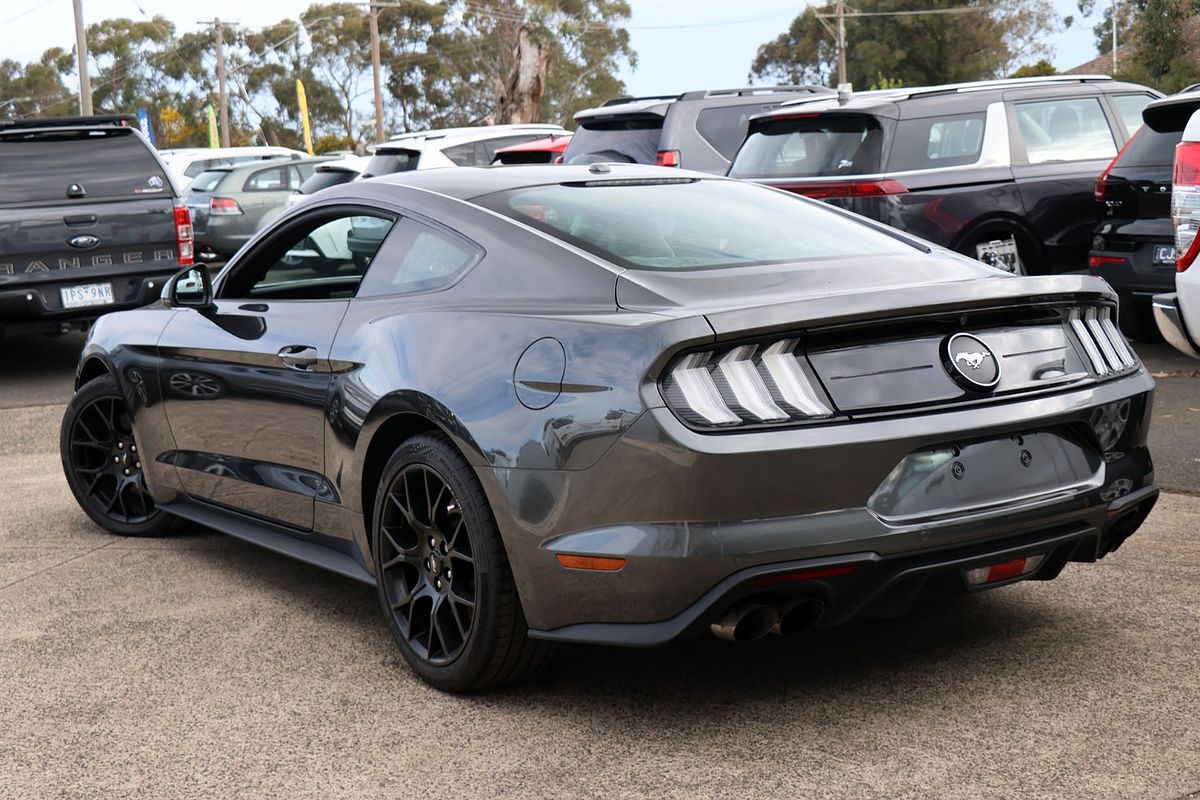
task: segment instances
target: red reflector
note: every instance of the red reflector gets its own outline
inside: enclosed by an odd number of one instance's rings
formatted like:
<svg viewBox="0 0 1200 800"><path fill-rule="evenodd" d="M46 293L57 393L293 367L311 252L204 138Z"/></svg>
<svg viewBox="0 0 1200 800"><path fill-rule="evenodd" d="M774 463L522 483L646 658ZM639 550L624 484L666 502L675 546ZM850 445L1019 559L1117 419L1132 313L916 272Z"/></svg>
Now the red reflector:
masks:
<svg viewBox="0 0 1200 800"><path fill-rule="evenodd" d="M656 166L675 167L679 167L681 162L680 157L680 152L677 150L663 150L657 152L656 161Z"/></svg>
<svg viewBox="0 0 1200 800"><path fill-rule="evenodd" d="M818 568L789 572L765 575L746 581L749 586L765 586L774 585L833 577L849 574L854 572L858 569L858 565L844 565L824 568Z"/></svg>
<svg viewBox="0 0 1200 800"><path fill-rule="evenodd" d="M1022 557L1004 563L992 565L988 568L988 572L985 583L992 583L1019 577L1024 574L1026 566L1026 559Z"/></svg>
<svg viewBox="0 0 1200 800"><path fill-rule="evenodd" d="M891 178L880 180L823 182L816 182L796 184L775 184L775 187L816 199L879 196L907 193L906 187Z"/></svg>
<svg viewBox="0 0 1200 800"><path fill-rule="evenodd" d="M584 556L559 553L555 556L562 566L572 569L599 571L618 571L626 565L626 559L614 557Z"/></svg>
<svg viewBox="0 0 1200 800"><path fill-rule="evenodd" d="M1104 256L1089 256L1089 267L1098 268L1106 264L1122 264L1126 263L1126 259L1122 257Z"/></svg>

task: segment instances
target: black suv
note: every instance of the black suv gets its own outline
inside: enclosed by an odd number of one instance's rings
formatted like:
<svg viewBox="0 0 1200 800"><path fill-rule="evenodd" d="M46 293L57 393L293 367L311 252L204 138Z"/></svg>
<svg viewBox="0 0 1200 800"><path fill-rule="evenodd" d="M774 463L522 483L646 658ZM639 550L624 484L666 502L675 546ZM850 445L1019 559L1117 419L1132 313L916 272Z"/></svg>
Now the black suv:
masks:
<svg viewBox="0 0 1200 800"><path fill-rule="evenodd" d="M802 85L798 86L770 86L708 91L695 91L677 95L635 98L623 97L607 101L600 107L576 113L577 129L563 156L563 164L583 164L607 161L681 167L724 175L745 136L749 118L789 101L802 101L835 95L833 91L823 86Z"/></svg>
<svg viewBox="0 0 1200 800"><path fill-rule="evenodd" d="M1044 273L1084 269L1094 228L1102 216L1093 198L1095 180L1141 122L1141 108L1160 94L1147 87L1102 76L1063 75L838 95L837 99L784 107L755 118L729 172L730 176L754 180L836 204L966 254L1019 273Z"/></svg>
<svg viewBox="0 0 1200 800"><path fill-rule="evenodd" d="M158 298L164 282L182 266L193 262L191 221L168 170L136 127L136 117L116 115L0 121L0 314L0 334L40 332L53 333L86 326L103 312L143 305Z"/></svg>
<svg viewBox="0 0 1200 800"><path fill-rule="evenodd" d="M1175 287L1176 257L1173 226L1171 217L1172 175L1175 151L1183 135L1182 126L1158 132L1151 120L1138 130L1108 167L1096 180L1095 197L1104 219L1095 231L1088 263L1090 272L1108 281L1121 297L1120 325L1127 335L1141 341L1160 341L1162 337L1154 320L1151 301L1154 294L1173 291ZM1196 104L1183 104L1190 109L1200 108L1200 84L1183 90L1179 95L1192 94Z"/></svg>

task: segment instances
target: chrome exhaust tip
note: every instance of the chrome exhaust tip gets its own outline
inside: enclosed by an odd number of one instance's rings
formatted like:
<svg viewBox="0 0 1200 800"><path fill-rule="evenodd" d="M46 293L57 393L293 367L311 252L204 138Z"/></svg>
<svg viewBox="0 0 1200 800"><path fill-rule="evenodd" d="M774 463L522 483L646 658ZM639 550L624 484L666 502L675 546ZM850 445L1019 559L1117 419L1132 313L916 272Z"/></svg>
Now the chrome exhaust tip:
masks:
<svg viewBox="0 0 1200 800"><path fill-rule="evenodd" d="M824 603L819 600L806 600L795 604L784 610L779 616L778 620L772 628L771 633L786 636L793 636L816 625L824 615L826 608Z"/></svg>
<svg viewBox="0 0 1200 800"><path fill-rule="evenodd" d="M717 622L711 623L710 628L714 635L723 640L744 643L756 641L768 635L778 623L780 618L778 609L772 606L757 604L743 604L734 607Z"/></svg>

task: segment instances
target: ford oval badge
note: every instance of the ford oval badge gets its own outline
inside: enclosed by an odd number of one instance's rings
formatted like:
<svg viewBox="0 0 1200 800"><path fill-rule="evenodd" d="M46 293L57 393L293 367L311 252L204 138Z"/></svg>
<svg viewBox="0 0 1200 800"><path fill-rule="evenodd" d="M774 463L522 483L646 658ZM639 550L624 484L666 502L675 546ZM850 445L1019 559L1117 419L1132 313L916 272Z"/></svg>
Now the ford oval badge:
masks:
<svg viewBox="0 0 1200 800"><path fill-rule="evenodd" d="M68 243L71 247L82 250L86 250L94 248L100 244L100 239L92 235L79 235L69 239Z"/></svg>

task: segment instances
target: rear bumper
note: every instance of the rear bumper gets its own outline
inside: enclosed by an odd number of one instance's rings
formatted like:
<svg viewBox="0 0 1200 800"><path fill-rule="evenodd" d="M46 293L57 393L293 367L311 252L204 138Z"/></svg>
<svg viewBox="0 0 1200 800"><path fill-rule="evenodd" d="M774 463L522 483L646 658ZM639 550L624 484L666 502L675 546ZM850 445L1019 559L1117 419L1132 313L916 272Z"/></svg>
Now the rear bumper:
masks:
<svg viewBox="0 0 1200 800"><path fill-rule="evenodd" d="M1053 580L1069 562L1093 562L1115 550L1140 526L1155 504L1159 490L1150 486L1101 506L1080 520L1021 535L929 553L886 557L871 551L749 567L727 577L670 620L647 623L575 624L552 630L529 630L532 638L567 642L642 647L658 646L683 636L701 633L730 609L741 603L757 603L785 609L800 603L816 602L821 614L813 623L822 627L839 625L858 617L892 617L902 615L931 584L945 588L969 590L962 578L964 570L992 565L1020 557L1044 556L1042 564L1031 575L983 587L988 589L1022 580ZM792 573L808 573L819 577L791 582L779 580Z"/></svg>
<svg viewBox="0 0 1200 800"><path fill-rule="evenodd" d="M27 333L56 332L68 327L84 327L99 316L110 312L138 307L156 301L160 296L163 284L180 268L173 263L164 269L159 265L152 271L129 274L108 274L71 271L48 279L43 278L26 284L10 283L0 288L0 334L10 335ZM114 303L80 308L63 308L60 288L93 283L112 283Z"/></svg>
<svg viewBox="0 0 1200 800"><path fill-rule="evenodd" d="M1154 245L1168 245L1173 243L1169 236L1161 239L1133 240L1129 242L1135 249L1091 249L1088 258L1095 257L1122 259L1118 262L1109 262L1097 267L1089 267L1090 274L1105 280L1118 292L1127 296L1137 297L1148 303L1152 295L1169 291L1175 286L1175 264L1155 265L1153 259Z"/></svg>
<svg viewBox="0 0 1200 800"><path fill-rule="evenodd" d="M1130 533L1115 526L1132 510L1122 503L1153 498L1153 466L1146 446L1153 382L1144 369L1130 376L1048 396L976 408L805 427L760 434L711 435L689 431L664 408L649 409L591 468L578 471L498 470L486 480L531 627L545 638L614 642L627 625L650 625L646 630L683 632L695 623L702 627L737 596L728 594L751 574L849 560L894 564L952 560L1065 531L1087 531L1097 545L1069 557L1090 561L1114 548L1105 542ZM565 569L556 558L561 554L624 558L625 567L615 573ZM1128 417L1122 433L1101 446L1100 422L1117 407ZM890 579L881 572L860 590L872 596ZM652 644L663 640L659 634L631 634L626 643ZM829 621L854 616L831 610ZM856 581L877 574L863 567Z"/></svg>
<svg viewBox="0 0 1200 800"><path fill-rule="evenodd" d="M1179 351L1193 358L1200 358L1200 348L1192 340L1187 330L1178 302L1177 294L1172 293L1154 295L1153 300L1153 311L1156 323L1165 340Z"/></svg>

